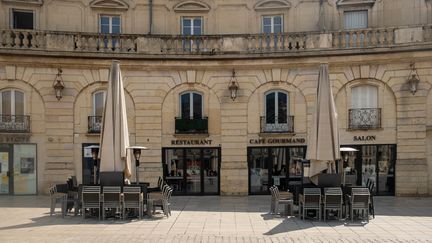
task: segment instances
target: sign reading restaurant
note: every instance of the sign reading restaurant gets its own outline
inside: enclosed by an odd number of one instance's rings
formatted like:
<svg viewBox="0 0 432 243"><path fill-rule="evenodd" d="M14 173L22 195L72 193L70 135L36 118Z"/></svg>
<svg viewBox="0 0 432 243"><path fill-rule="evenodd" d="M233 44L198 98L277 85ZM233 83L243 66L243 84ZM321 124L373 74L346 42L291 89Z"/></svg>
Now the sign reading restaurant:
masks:
<svg viewBox="0 0 432 243"><path fill-rule="evenodd" d="M210 145L212 144L212 140L208 139L189 139L187 140L171 140L171 145Z"/></svg>
<svg viewBox="0 0 432 243"><path fill-rule="evenodd" d="M260 138L256 139L250 139L249 142L251 144L303 144L307 141L306 140L305 138Z"/></svg>

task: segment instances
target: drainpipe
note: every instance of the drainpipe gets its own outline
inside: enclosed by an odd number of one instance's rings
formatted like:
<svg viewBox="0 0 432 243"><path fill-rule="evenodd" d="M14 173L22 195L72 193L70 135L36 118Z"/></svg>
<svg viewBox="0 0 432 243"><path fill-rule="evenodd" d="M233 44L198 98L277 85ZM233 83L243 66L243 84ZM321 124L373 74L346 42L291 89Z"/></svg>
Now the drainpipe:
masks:
<svg viewBox="0 0 432 243"><path fill-rule="evenodd" d="M153 0L149 0L149 32L147 33L151 35L152 33L153 17Z"/></svg>

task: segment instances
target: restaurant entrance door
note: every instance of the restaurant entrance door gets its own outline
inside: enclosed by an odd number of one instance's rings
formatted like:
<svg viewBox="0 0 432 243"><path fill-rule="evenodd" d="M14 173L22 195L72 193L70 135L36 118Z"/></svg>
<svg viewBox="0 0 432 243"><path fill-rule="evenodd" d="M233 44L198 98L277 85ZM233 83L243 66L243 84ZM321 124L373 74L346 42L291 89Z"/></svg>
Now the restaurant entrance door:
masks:
<svg viewBox="0 0 432 243"><path fill-rule="evenodd" d="M163 172L164 178L173 189L173 194L180 195L218 195L220 186L220 148L163 148L162 153L163 151Z"/></svg>

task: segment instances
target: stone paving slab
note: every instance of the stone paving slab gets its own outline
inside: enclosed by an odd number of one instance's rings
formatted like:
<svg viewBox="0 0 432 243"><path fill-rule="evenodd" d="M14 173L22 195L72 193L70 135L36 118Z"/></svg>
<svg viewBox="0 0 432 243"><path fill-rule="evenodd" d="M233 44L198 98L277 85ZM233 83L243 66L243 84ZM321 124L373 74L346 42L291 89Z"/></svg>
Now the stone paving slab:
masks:
<svg viewBox="0 0 432 243"><path fill-rule="evenodd" d="M11 242L124 242L314 242L377 242L381 243L390 242L432 242L432 198L415 198L375 197L376 217L368 223L333 220L325 222L309 220L303 221L295 217L281 217L268 214L270 196L228 197L207 196L203 197L173 197L172 203L173 207L172 216L167 218L159 214L154 217L141 220L134 219L125 221L109 219L105 221L99 221L95 218L88 218L84 220L79 216L68 215L64 219L60 215L58 207L56 216L49 216L49 198L44 196L0 196L0 243Z"/></svg>

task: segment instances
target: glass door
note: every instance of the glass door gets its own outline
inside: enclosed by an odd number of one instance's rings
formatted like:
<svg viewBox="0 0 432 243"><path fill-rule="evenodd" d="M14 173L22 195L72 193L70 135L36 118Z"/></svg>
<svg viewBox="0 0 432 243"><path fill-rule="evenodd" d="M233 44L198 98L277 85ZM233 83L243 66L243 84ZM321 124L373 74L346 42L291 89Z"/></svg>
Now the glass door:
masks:
<svg viewBox="0 0 432 243"><path fill-rule="evenodd" d="M11 146L6 144L0 144L0 195L3 194L9 194L10 192L11 179L10 172L10 166L12 157Z"/></svg>
<svg viewBox="0 0 432 243"><path fill-rule="evenodd" d="M287 158L287 149L285 148L279 147L281 148L271 148L271 156L270 160L272 164L272 169L271 173L272 181L272 185L274 185L278 186L279 190L286 191L287 189L287 164L286 166Z"/></svg>
<svg viewBox="0 0 432 243"><path fill-rule="evenodd" d="M378 183L377 190L378 190L377 194L382 195L395 195L395 167L396 153L394 145L382 145L378 147L378 176L377 185Z"/></svg>
<svg viewBox="0 0 432 243"><path fill-rule="evenodd" d="M268 187L269 180L268 163L268 148L249 148L249 184L250 188L249 190L251 194L267 194L269 186Z"/></svg>
<svg viewBox="0 0 432 243"><path fill-rule="evenodd" d="M203 174L204 178L203 182L204 188L204 193L207 194L217 194L219 189L219 181L218 177L219 167L219 155L218 150L214 149L204 149L203 158Z"/></svg>
<svg viewBox="0 0 432 243"><path fill-rule="evenodd" d="M185 153L186 165L186 193L191 194L197 194L201 192L201 169L202 161L201 150L199 149L186 149Z"/></svg>
<svg viewBox="0 0 432 243"><path fill-rule="evenodd" d="M377 146L362 146L361 149L361 182L357 184L364 186L368 185L367 184L367 181L370 180L376 184L377 180L376 170L377 158ZM375 186L374 191L375 193L376 188Z"/></svg>
<svg viewBox="0 0 432 243"><path fill-rule="evenodd" d="M36 167L36 145L30 144L15 144L13 153L13 176L14 194L17 195L36 194L37 190L36 184L37 186Z"/></svg>
<svg viewBox="0 0 432 243"><path fill-rule="evenodd" d="M184 168L185 170L184 162L184 158L183 149L166 149L164 155L164 161L167 161L164 164L164 173L165 179L169 185L173 188L173 194L183 194L185 189L184 184Z"/></svg>

